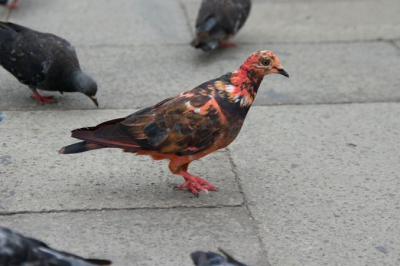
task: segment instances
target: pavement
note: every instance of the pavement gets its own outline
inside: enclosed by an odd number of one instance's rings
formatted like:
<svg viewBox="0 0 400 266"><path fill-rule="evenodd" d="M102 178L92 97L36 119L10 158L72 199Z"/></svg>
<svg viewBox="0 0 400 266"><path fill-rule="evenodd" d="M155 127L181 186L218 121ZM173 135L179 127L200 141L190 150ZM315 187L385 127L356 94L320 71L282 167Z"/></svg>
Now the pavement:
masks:
<svg viewBox="0 0 400 266"><path fill-rule="evenodd" d="M400 0L280 0L254 0L249 19L234 40L238 46L205 54L189 46L200 0L89 0L85 1L39 0L35 1L21 0L18 10L0 9L0 18L64 37L75 46L83 70L95 78L99 86L99 109L83 94L53 94L58 103L40 105L28 96L32 93L4 69L0 69L0 112L7 116L0 124L0 225L12 228L26 235L40 239L52 247L83 256L110 259L117 265L191 265L189 254L195 250L216 251L219 246L249 265L400 265L400 259L400 37ZM75 141L70 136L70 130L123 116L235 69L253 52L267 48L277 54L290 79L271 74L265 78L240 134L230 146L192 163L190 171L219 186L220 190L195 197L189 192L172 190L184 180L170 173L166 162L124 153L119 150L99 150L76 155L57 155L60 148Z"/></svg>

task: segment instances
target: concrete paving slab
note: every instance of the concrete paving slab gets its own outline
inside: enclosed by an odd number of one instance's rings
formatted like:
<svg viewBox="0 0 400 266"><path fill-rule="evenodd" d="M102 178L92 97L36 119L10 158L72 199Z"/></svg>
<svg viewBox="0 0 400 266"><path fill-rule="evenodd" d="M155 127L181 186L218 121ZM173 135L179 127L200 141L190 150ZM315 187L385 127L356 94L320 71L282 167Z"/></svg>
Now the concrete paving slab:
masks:
<svg viewBox="0 0 400 266"><path fill-rule="evenodd" d="M268 1L260 0L258 1L253 1L252 10L244 26L233 40L240 43L260 43L264 42L273 43L312 43L344 41L364 41L386 39L398 39L400 35L398 28L400 21L400 2L396 0L372 1L368 0L356 1ZM192 0L182 0L185 4L192 29L194 29L196 19L200 5L200 1Z"/></svg>
<svg viewBox="0 0 400 266"><path fill-rule="evenodd" d="M125 45L159 43L188 43L190 39L190 32L181 8L178 2L174 0L148 0L144 1L138 0L123 0L113 1L103 0L69 1L56 0L52 1L40 0L36 1L22 1L19 9L12 11L8 20L40 31L52 33L64 38L74 45Z"/></svg>
<svg viewBox="0 0 400 266"><path fill-rule="evenodd" d="M400 49L400 40L396 40L398 41L394 41L394 45L398 48Z"/></svg>
<svg viewBox="0 0 400 266"><path fill-rule="evenodd" d="M400 247L398 222L400 218L400 196L398 192L400 188L400 142L399 138L400 126L400 103L376 103L367 104L264 107L253 108L238 139L230 146L232 157L252 214L259 228L259 233L266 248L270 265L398 265L400 261Z"/></svg>
<svg viewBox="0 0 400 266"><path fill-rule="evenodd" d="M52 247L88 257L97 257L111 259L114 266L139 265L160 265L164 266L191 265L190 253L197 250L216 251L218 247L224 248L233 255L252 265L265 265L265 260L257 238L252 228L252 224L244 207L237 208L210 208L179 209L91 212L40 214L0 216L0 225L13 228L19 232L43 241Z"/></svg>
<svg viewBox="0 0 400 266"><path fill-rule="evenodd" d="M137 156L113 149L93 151L72 155L58 155L58 149L78 141L70 137L70 130L86 126L92 126L111 119L126 116L134 112L134 110L99 110L95 111L70 111L4 112L8 117L1 122L0 147L0 213L31 212L45 211L132 208L165 208L181 206L190 207L213 206L238 206L244 202L235 179L227 152L216 152L191 164L189 172L204 178L219 187L219 191L214 191L207 194L201 193L198 198L189 192L172 190L184 181L182 177L171 174L168 169L168 161L153 161L149 156Z"/></svg>
<svg viewBox="0 0 400 266"><path fill-rule="evenodd" d="M95 78L99 86L98 96L100 107L108 109L139 108L148 106L231 71L237 69L250 54L258 50L267 49L274 51L280 59L284 67L290 75L289 79L276 75L267 75L260 88L254 105L285 104L332 103L355 102L400 101L400 77L396 74L400 72L400 51L389 42L375 42L373 43L329 44L269 45L265 44L253 45L241 45L235 48L219 50L210 55L195 50L187 45L180 46L124 47L104 47L76 48L83 70ZM92 101L80 92L61 95L57 92L43 92L44 96L52 93L59 104L45 104L41 106L34 100L30 98L31 92L27 87L21 84L10 74L3 69L0 69L0 99L0 110L45 110L68 109L97 109Z"/></svg>
<svg viewBox="0 0 400 266"><path fill-rule="evenodd" d="M4 7L5 6L0 6L0 17L1 21L6 21L6 20L8 16L10 11L8 11L10 10Z"/></svg>

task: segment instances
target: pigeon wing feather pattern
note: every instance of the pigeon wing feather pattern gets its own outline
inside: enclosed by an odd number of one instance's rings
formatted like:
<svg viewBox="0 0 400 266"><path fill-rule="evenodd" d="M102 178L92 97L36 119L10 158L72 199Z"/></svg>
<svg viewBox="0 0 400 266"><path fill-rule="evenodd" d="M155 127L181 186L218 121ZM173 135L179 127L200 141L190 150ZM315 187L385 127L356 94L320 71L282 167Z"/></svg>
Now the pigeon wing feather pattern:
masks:
<svg viewBox="0 0 400 266"><path fill-rule="evenodd" d="M82 266L105 265L111 265L111 261L94 259L87 259L65 252L55 250L38 240L26 237L7 228L0 226L0 265L5 266L23 265L28 266Z"/></svg>
<svg viewBox="0 0 400 266"><path fill-rule="evenodd" d="M212 252L208 252L198 251L191 253L191 257L193 262L195 266L248 266L236 260L221 249L218 250L225 256L225 257L219 254Z"/></svg>
<svg viewBox="0 0 400 266"><path fill-rule="evenodd" d="M210 52L216 48L220 43L228 39L237 33L238 31L243 25L249 14L251 6L251 0L203 0L196 22L196 36L190 44L196 48L200 48L206 52Z"/></svg>
<svg viewBox="0 0 400 266"><path fill-rule="evenodd" d="M0 61L1 65L23 84L28 86L34 93L33 98L37 99L39 103L46 102L51 103L55 101L51 97L41 96L36 90L38 89L50 91L71 92L81 92L90 97L95 104L98 105L96 96L97 88L96 82L89 76L81 71L79 63L74 47L67 41L55 35L47 33L43 33L12 23L0 22Z"/></svg>

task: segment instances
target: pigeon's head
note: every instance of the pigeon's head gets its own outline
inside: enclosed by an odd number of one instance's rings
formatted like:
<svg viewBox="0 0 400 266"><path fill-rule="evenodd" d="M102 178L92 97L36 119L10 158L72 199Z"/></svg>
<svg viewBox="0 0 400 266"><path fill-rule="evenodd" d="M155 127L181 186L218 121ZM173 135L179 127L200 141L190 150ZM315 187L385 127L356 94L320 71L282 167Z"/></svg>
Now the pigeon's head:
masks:
<svg viewBox="0 0 400 266"><path fill-rule="evenodd" d="M90 97L97 107L98 107L98 103L96 94L97 92L97 84L95 80L93 78L86 74L81 71L76 71L74 77L74 81L77 91L81 92Z"/></svg>
<svg viewBox="0 0 400 266"><path fill-rule="evenodd" d="M274 73L282 75L289 78L289 74L284 70L277 56L273 52L266 50L262 50L264 51L259 51L254 53L250 55L248 59L243 63L242 68L244 68L258 76L263 76Z"/></svg>

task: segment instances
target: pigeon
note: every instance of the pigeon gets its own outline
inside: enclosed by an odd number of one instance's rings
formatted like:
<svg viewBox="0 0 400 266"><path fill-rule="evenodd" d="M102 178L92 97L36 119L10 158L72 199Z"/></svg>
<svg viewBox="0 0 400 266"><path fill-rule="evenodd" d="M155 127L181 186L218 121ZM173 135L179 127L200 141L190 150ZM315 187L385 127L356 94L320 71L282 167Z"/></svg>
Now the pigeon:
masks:
<svg viewBox="0 0 400 266"><path fill-rule="evenodd" d="M0 113L0 122L6 118L6 115L2 113Z"/></svg>
<svg viewBox="0 0 400 266"><path fill-rule="evenodd" d="M111 265L111 261L94 259L87 259L68 253L56 250L51 248L42 242L35 239L26 237L10 229L0 226L0 265L5 266L61 266L82 266L105 265Z"/></svg>
<svg viewBox="0 0 400 266"><path fill-rule="evenodd" d="M33 91L35 99L41 104L45 102L51 103L55 102L51 96L40 96L36 89L51 91L68 92L81 92L91 98L94 103L98 106L96 94L97 90L97 84L93 78L81 71L78 59L73 46L67 41L57 36L47 33L43 33L12 23L0 22L0 62L3 67L18 79L21 83L26 85Z"/></svg>
<svg viewBox="0 0 400 266"><path fill-rule="evenodd" d="M221 249L219 249L220 252L226 256L227 257L225 257L213 252L208 252L198 251L191 253L191 257L195 266L248 266L236 260Z"/></svg>
<svg viewBox="0 0 400 266"><path fill-rule="evenodd" d="M175 189L187 189L197 196L199 191L217 190L217 186L213 185L201 178L188 173L187 170L190 163L211 153L227 146L237 137L262 81L265 75L275 73L288 77L288 73L283 69L279 60L273 52L265 50L253 53L236 71L227 73L218 78L206 82L192 89L187 90L175 96L164 100L154 105L138 111L124 118L119 118L102 123L96 126L77 129L72 131L72 136L83 141L62 148L58 153L65 154L77 153L104 148L120 148L127 152L135 153L139 155L149 155L155 160L169 159L169 170L174 174L182 176L185 180L183 184Z"/></svg>
<svg viewBox="0 0 400 266"><path fill-rule="evenodd" d="M19 8L18 7L19 5L18 0L0 0L0 5L4 5L9 9Z"/></svg>
<svg viewBox="0 0 400 266"><path fill-rule="evenodd" d="M203 0L199 12L196 23L196 36L191 43L192 47L199 48L206 52L212 52L218 45L221 47L235 46L235 44L227 42L223 42L234 36L245 22L249 14L251 6L251 0Z"/></svg>

